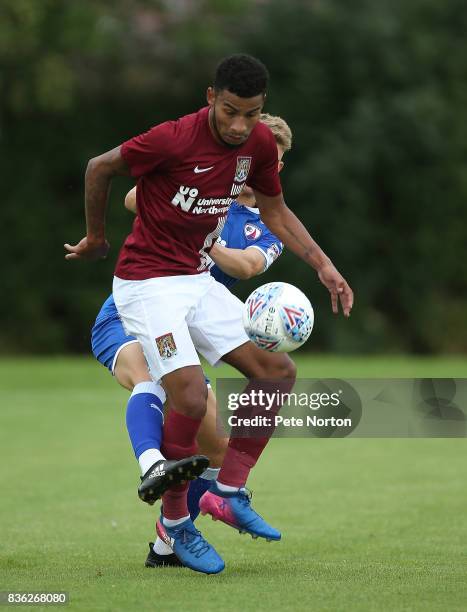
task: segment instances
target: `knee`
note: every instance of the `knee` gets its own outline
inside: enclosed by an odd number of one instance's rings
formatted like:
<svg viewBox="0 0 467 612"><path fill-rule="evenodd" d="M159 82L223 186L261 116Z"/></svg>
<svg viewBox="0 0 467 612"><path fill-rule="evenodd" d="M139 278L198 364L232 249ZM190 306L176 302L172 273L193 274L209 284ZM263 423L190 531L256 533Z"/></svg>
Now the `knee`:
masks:
<svg viewBox="0 0 467 612"><path fill-rule="evenodd" d="M178 411L194 419L202 419L206 413L207 399L207 390L206 385L190 382L178 388L175 396L171 398Z"/></svg>
<svg viewBox="0 0 467 612"><path fill-rule="evenodd" d="M287 353L283 354L284 359L281 368L281 378L286 379L295 380L297 373L297 368L294 362Z"/></svg>
<svg viewBox="0 0 467 612"><path fill-rule="evenodd" d="M259 378L267 378L275 380L289 380L294 381L296 377L297 369L295 364L287 353L270 353L271 357L269 358L262 364L261 371Z"/></svg>

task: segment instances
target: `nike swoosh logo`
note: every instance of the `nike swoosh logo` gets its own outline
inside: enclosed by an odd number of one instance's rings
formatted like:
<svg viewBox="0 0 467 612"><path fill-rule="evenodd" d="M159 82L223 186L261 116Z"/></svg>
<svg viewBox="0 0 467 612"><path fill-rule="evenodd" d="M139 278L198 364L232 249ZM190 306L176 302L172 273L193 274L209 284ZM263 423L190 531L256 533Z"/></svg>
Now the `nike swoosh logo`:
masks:
<svg viewBox="0 0 467 612"><path fill-rule="evenodd" d="M199 168L197 165L194 169L194 172L198 174L199 173L207 172L208 171L214 168L214 166L213 166L206 168Z"/></svg>

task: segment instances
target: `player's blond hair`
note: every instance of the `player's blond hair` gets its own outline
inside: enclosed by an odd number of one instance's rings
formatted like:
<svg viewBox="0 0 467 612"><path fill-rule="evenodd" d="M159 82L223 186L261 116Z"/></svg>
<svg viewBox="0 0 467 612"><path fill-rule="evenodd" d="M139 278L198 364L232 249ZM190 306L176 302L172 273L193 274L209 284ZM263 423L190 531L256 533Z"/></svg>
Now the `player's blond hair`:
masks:
<svg viewBox="0 0 467 612"><path fill-rule="evenodd" d="M282 148L284 152L289 151L292 146L292 132L285 120L278 116L273 116L267 113L262 113L259 120L270 128L276 140L278 146Z"/></svg>

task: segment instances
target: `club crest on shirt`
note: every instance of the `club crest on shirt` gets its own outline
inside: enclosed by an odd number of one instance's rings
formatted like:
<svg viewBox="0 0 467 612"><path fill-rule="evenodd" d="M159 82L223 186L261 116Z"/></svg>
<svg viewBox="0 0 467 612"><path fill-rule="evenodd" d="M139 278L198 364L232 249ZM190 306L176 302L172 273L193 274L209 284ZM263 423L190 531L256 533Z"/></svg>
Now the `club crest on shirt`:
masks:
<svg viewBox="0 0 467 612"><path fill-rule="evenodd" d="M274 261L278 258L281 253L281 251L275 242L267 249L267 255L272 259L270 260Z"/></svg>
<svg viewBox="0 0 467 612"><path fill-rule="evenodd" d="M155 339L158 351L160 356L162 360L168 359L173 356L177 354L177 348L172 333L167 333Z"/></svg>
<svg viewBox="0 0 467 612"><path fill-rule="evenodd" d="M244 227L244 233L247 240L257 240L261 235L262 234L262 230L257 226L251 223L246 223Z"/></svg>
<svg viewBox="0 0 467 612"><path fill-rule="evenodd" d="M234 182L245 182L248 176L251 164L252 156L247 157L237 156L237 163L235 175Z"/></svg>

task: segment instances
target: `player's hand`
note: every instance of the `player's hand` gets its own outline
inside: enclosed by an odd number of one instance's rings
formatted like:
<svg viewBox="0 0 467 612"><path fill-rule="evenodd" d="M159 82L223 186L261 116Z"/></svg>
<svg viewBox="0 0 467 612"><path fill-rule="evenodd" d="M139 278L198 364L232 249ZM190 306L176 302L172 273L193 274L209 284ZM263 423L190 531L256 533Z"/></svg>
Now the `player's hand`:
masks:
<svg viewBox="0 0 467 612"><path fill-rule="evenodd" d="M338 312L338 302L340 301L343 312L346 317L348 317L352 308L354 299L353 291L343 277L337 270L331 262L327 262L317 271L320 280L326 287L329 291L331 295L332 310L336 315Z"/></svg>
<svg viewBox="0 0 467 612"><path fill-rule="evenodd" d="M216 241L215 241L212 246L210 250L209 249L209 254L210 256L213 255L215 256L218 251L219 251L218 246L219 243Z"/></svg>
<svg viewBox="0 0 467 612"><path fill-rule="evenodd" d="M65 259L71 260L74 259L87 259L92 260L101 259L105 259L109 250L110 246L107 240L97 242L89 240L88 237L84 237L79 243L73 246L69 244L64 244L64 249L69 252L65 255Z"/></svg>

